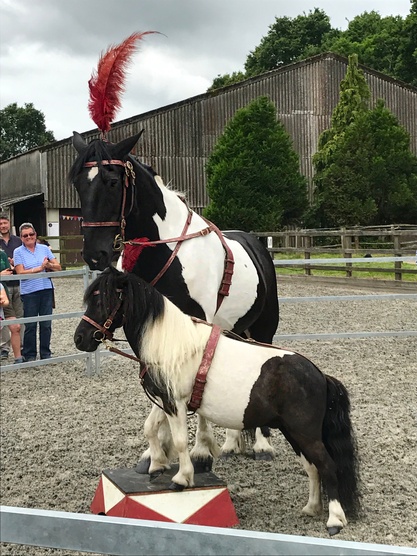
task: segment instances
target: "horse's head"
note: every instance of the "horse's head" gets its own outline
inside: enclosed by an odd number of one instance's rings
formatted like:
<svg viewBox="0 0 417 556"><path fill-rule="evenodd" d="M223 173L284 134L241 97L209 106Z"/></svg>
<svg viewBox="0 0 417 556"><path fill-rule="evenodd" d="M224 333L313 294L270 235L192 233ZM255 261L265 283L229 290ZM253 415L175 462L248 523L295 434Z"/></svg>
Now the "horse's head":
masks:
<svg viewBox="0 0 417 556"><path fill-rule="evenodd" d="M116 144L109 143L102 140L94 140L88 145L79 134L74 131L73 144L79 154L70 171L69 178L76 188L80 198L83 221L82 225L84 238L83 257L92 270L102 270L110 265L115 256L116 238L124 235L127 220L134 215L137 221L145 220L142 213L146 210L149 214L157 212L163 219L164 209L161 193L149 168L139 162L129 154L141 136L141 132ZM132 237L138 237L139 230L135 231Z"/></svg>
<svg viewBox="0 0 417 556"><path fill-rule="evenodd" d="M124 275L110 266L90 285L85 294L84 299L86 306L86 310L74 334L74 341L77 348L82 351L90 352L95 351L101 342L107 339L111 340L115 330L124 325L124 300L123 279Z"/></svg>

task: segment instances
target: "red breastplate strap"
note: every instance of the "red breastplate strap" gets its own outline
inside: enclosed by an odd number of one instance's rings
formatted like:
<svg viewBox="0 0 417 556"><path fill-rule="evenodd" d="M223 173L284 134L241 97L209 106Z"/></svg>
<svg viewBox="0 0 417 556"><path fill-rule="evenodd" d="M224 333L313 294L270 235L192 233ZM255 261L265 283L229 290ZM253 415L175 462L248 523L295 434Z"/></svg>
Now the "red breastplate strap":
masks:
<svg viewBox="0 0 417 556"><path fill-rule="evenodd" d="M209 369L222 331L220 327L214 324L212 327L211 333L207 342L199 369L196 376L190 401L187 406L188 410L195 412L201 405L203 395Z"/></svg>

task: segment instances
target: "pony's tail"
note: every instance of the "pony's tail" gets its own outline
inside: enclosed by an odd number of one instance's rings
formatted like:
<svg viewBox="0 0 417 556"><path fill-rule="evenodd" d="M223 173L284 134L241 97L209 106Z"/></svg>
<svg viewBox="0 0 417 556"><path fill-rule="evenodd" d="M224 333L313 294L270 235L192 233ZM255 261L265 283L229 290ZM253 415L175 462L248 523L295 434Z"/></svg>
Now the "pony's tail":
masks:
<svg viewBox="0 0 417 556"><path fill-rule="evenodd" d="M350 417L350 404L349 395L344 385L338 380L325 374L327 385L327 405L323 423L323 441L326 448L336 465L340 502L344 509L353 517L358 515L360 510L359 479L359 464L357 454L357 445Z"/></svg>

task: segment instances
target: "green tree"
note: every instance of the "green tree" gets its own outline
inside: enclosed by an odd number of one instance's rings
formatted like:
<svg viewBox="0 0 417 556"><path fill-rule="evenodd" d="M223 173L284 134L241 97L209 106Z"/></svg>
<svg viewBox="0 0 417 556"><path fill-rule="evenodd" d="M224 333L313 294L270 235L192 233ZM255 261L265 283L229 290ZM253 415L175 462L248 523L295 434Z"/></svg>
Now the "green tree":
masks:
<svg viewBox="0 0 417 556"><path fill-rule="evenodd" d="M33 148L55 141L53 133L46 130L45 123L45 117L42 112L34 108L32 103L25 104L24 107L18 107L17 103L13 103L0 110L0 160L2 161Z"/></svg>
<svg viewBox="0 0 417 556"><path fill-rule="evenodd" d="M298 156L293 149L290 138L281 123L277 121L275 106L267 97L260 97L244 108L240 109L230 121L215 146L206 166L208 182L207 187L210 198L210 203L203 212L206 217L224 229L236 228L248 231L255 230L275 230L286 224L298 222L307 206L307 187L305 178L300 174Z"/></svg>
<svg viewBox="0 0 417 556"><path fill-rule="evenodd" d="M212 84L207 91L212 91L240 82L246 78L245 73L238 71L240 72L234 72L231 74L224 74L223 76L219 75L214 79Z"/></svg>
<svg viewBox="0 0 417 556"><path fill-rule="evenodd" d="M398 74L397 69L401 54L400 50L404 40L408 40L405 27L405 20L400 16L391 16L383 17L375 11L370 11L357 16L349 22L347 29L337 37L327 37L323 44L323 49L347 56L356 53L362 64L393 77L402 78Z"/></svg>
<svg viewBox="0 0 417 556"><path fill-rule="evenodd" d="M360 115L354 123L348 128L345 138L345 146L354 152L355 146L361 144L365 159L365 164L360 177L367 180L371 196L376 208L376 214L371 224L410 223L416 223L417 207L417 157L410 151L410 136L404 127L400 125L396 117L384 106L384 102L380 98L374 108Z"/></svg>
<svg viewBox="0 0 417 556"><path fill-rule="evenodd" d="M370 91L365 79L363 71L358 66L358 59L357 55L350 56L347 70L345 78L340 82L340 99L333 112L331 120L331 125L329 129L324 131L319 138L318 145L318 150L313 159L313 163L317 172L331 163L331 157L338 143L345 132L346 128L350 125L358 113L366 111L368 107L370 96ZM320 174L316 173L316 185L320 190Z"/></svg>
<svg viewBox="0 0 417 556"><path fill-rule="evenodd" d="M284 17L276 19L274 24L270 25L268 33L247 57L245 65L245 73L238 72L217 77L209 90L215 89L240 79L248 78L293 62L299 61L314 55L326 52L334 52L346 57L355 53L362 64L376 70L411 84L417 85L417 0L411 0L411 12L405 19L400 16L381 17L379 13L374 11L362 13L351 20L346 30L342 31L331 27L329 18L323 10L317 8L294 18Z"/></svg>
<svg viewBox="0 0 417 556"><path fill-rule="evenodd" d="M386 224L395 222L414 223L417 212L417 158L410 152L410 137L391 112L385 108L383 101L379 100L373 109L368 108L369 91L361 71L358 67L356 54L349 57L349 65L346 77L342 82L340 100L333 113L330 128L319 137L319 148L313 159L316 172L314 179L315 187L315 201L306 218L309 226L329 227L347 225L361 225Z"/></svg>
<svg viewBox="0 0 417 556"><path fill-rule="evenodd" d="M338 34L337 30L332 30L329 18L323 10L316 8L307 14L304 13L294 18L284 17L276 18L275 23L270 25L268 34L263 38L258 46L248 55L245 66L247 76L253 76L279 67L306 57L306 53L312 48L319 48L328 33Z"/></svg>
<svg viewBox="0 0 417 556"><path fill-rule="evenodd" d="M417 86L417 0L412 0L410 13L407 17L404 24L403 32L399 40L398 55L394 71L394 75L406 82Z"/></svg>

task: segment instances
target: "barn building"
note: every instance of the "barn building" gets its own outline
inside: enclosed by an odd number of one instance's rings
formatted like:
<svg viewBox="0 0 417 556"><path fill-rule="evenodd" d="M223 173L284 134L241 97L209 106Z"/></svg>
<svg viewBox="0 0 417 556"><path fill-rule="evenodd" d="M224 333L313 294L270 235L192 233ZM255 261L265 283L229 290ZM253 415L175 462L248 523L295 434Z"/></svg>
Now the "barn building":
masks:
<svg viewBox="0 0 417 556"><path fill-rule="evenodd" d="M278 116L293 140L294 147L299 155L301 172L308 178L309 194L312 199L312 156L316 152L319 135L329 127L332 113L339 99L340 83L346 73L348 62L346 58L332 53L325 53L263 74L213 92L206 93L114 123L108 140L116 142L145 128L145 132L140 140L136 154L146 163L151 165L174 188L185 192L192 207L200 213L207 203L205 164L219 136L236 111L262 95L268 96L276 106ZM0 208L8 211L16 228L24 221L32 221L39 234L49 236L80 234L80 208L75 189L67 181L68 172L75 158L72 139L68 138L12 158L0 164L1 193ZM370 88L372 101L381 98L410 134L411 149L417 156L417 88L360 65ZM98 136L97 130L83 132L80 130L87 142ZM56 242L51 242L52 247L58 249Z"/></svg>

